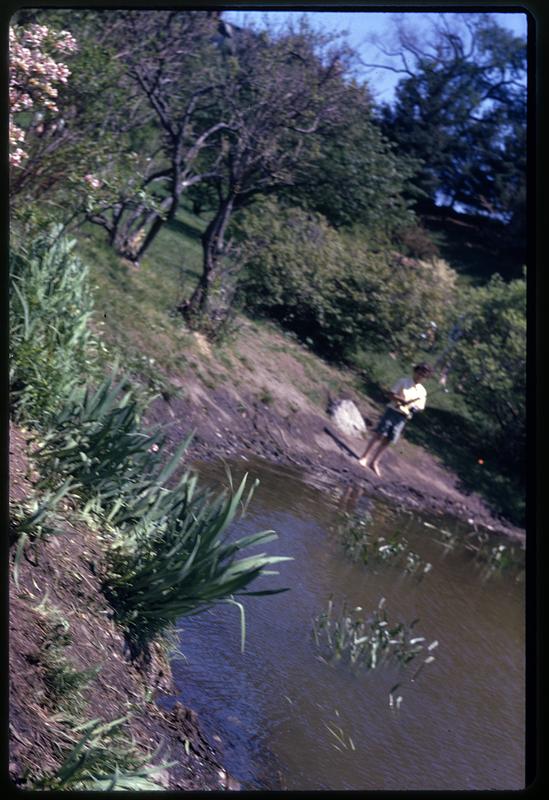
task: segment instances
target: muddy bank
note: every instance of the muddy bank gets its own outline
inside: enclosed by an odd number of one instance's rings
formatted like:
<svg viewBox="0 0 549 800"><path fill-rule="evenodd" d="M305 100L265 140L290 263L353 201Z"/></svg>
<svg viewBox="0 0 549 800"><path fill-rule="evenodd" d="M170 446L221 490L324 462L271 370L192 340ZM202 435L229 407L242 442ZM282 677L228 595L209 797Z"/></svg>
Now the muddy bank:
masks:
<svg viewBox="0 0 549 800"><path fill-rule="evenodd" d="M169 435L173 446L192 430L196 432L187 457L191 462L257 456L276 464L293 465L303 470L303 480L321 488L328 489L354 487L368 494L385 497L403 508L435 515L448 515L475 526L497 532L524 544L525 532L495 514L480 496L466 492L460 487L458 479L435 457L403 438L385 453L381 479L370 468L364 468L357 462L369 438L349 438L337 430L327 412L323 414L307 403L292 403L288 409L277 402L261 402L254 391L224 386L207 391L197 382L188 377L181 385L184 389L183 397L176 397L168 401L159 397L150 409L149 420L169 424ZM380 410L355 394L353 399L364 416L369 431L375 423Z"/></svg>
<svg viewBox="0 0 549 800"><path fill-rule="evenodd" d="M170 667L163 649L154 645L148 659L137 662L131 659L123 634L113 621L111 611L100 589L100 567L103 556L99 534L80 524L76 527L65 519L59 533L35 547L26 547L19 565L19 586L15 585L11 568L9 589L10 729L9 776L16 786L26 788L26 771L31 778L54 773L62 764L61 746L79 739L62 720L64 716L78 715L89 719L100 718L106 722L129 715L125 736L133 738L143 753L156 751L153 763L176 762L156 777L162 787L174 790L222 790L239 788L223 767L221 750L207 740L195 713L178 702L168 711L161 709L156 701L173 693ZM10 501L21 501L30 494L25 437L15 427L10 429ZM96 668L98 673L77 694L60 690L53 677L68 666L73 674ZM178 687L178 695L185 695L184 687Z"/></svg>

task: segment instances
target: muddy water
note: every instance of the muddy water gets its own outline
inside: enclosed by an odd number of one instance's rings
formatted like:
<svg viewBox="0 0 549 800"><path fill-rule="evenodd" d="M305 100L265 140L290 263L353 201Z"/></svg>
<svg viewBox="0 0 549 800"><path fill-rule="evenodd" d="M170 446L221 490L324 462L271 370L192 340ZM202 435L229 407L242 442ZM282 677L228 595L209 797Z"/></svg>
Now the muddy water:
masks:
<svg viewBox="0 0 549 800"><path fill-rule="evenodd" d="M220 750L227 769L245 788L410 790L517 789L524 787L524 583L501 573L486 580L465 548L444 549L437 531L419 519L362 496L356 509L370 508L377 534L388 536L397 529L404 533L412 549L434 566L421 582L386 563L372 570L348 560L336 531L342 503L325 491L320 492L300 481L299 473L254 461L231 465L237 478L247 469L262 481L246 518L236 526L238 535L268 528L277 530L279 539L265 546L269 552L293 556L294 560L280 565L280 577L262 577L255 588L286 585L289 592L271 597L246 598L246 652L241 653L238 609L227 605L182 622L181 649L187 660L175 660L173 668L180 699L200 714L208 734L221 737ZM419 621L413 630L430 640L439 640L435 659L411 682L415 661L405 669L389 666L354 675L345 665L332 666L318 660L311 634L311 618L325 609L330 593L336 601L373 610L384 596L389 621ZM210 466L198 468L204 482L224 482L223 471ZM399 681L402 700L398 711L389 704L389 690ZM436 521L436 526L458 531L457 523ZM327 727L338 728L346 745L337 740Z"/></svg>

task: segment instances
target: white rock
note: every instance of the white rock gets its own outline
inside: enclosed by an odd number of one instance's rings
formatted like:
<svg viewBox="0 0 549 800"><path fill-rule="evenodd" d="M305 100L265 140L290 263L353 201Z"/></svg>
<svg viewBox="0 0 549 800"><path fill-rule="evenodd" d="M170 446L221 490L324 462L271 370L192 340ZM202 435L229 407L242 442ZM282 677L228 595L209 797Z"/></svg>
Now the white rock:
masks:
<svg viewBox="0 0 549 800"><path fill-rule="evenodd" d="M364 435L367 429L364 419L354 402L350 400L337 400L331 406L329 412L335 425L346 435L353 436Z"/></svg>

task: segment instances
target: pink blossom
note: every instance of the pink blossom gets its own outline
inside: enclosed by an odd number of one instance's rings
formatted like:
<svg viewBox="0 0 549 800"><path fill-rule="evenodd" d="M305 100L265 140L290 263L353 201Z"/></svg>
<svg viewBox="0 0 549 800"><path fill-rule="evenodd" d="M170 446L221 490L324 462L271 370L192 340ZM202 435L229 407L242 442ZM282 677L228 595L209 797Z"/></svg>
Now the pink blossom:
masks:
<svg viewBox="0 0 549 800"><path fill-rule="evenodd" d="M55 32L44 25L34 24L25 29L19 26L10 26L9 31L9 48L10 64L9 87L10 119L10 165L19 167L27 154L16 145L24 140L25 134L12 120L13 115L21 111L30 109L34 106L41 106L56 114L59 110L53 99L59 95L55 83L66 83L70 75L70 71L67 65L56 61L54 55L58 53L74 53L77 49L76 41L68 31Z"/></svg>
<svg viewBox="0 0 549 800"><path fill-rule="evenodd" d="M103 182L96 177L90 174L88 174L84 176L84 179L92 189L99 189Z"/></svg>

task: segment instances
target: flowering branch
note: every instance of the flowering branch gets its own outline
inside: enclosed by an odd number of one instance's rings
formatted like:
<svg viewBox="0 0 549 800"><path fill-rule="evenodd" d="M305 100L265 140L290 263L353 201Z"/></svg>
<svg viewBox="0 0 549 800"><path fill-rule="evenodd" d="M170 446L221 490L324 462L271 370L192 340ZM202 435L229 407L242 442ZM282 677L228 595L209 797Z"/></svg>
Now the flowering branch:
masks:
<svg viewBox="0 0 549 800"><path fill-rule="evenodd" d="M9 48L10 64L9 87L9 124L10 166L19 167L28 155L21 146L25 140L25 131L14 121L15 114L40 107L54 114L59 112L56 102L58 90L54 83L66 84L71 71L65 64L56 60L57 56L75 52L77 48L76 41L68 31L56 32L43 25L34 24L26 28L17 25L9 27Z"/></svg>

